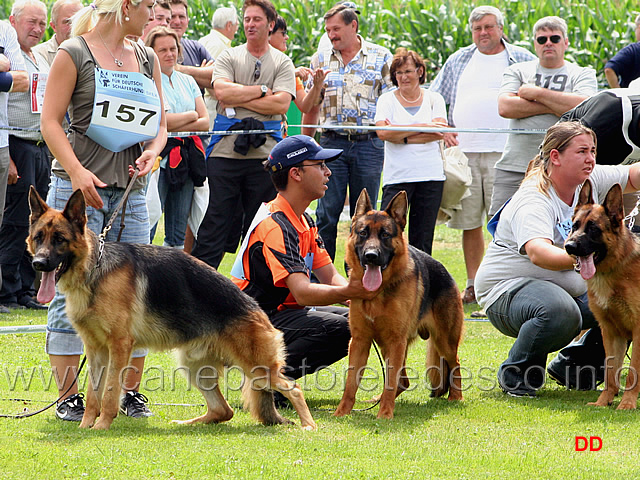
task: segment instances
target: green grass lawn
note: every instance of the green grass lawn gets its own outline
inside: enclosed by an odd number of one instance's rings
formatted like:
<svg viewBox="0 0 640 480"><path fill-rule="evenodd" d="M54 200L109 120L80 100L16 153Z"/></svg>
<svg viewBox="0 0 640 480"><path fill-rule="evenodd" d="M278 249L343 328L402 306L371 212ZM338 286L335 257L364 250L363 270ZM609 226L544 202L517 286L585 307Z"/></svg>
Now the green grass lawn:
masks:
<svg viewBox="0 0 640 480"><path fill-rule="evenodd" d="M459 357L465 373L463 402L454 404L442 399L431 399L424 377L424 341L414 343L407 362L415 374L411 389L399 397L393 421L376 420L377 407L338 419L330 416L341 398L347 359L335 364L333 370L307 377L300 382L319 428L317 432L304 432L295 426L263 427L240 408L239 375L231 371L222 389L237 414L226 424L189 427L171 424L169 420L189 418L203 413L202 397L196 389L188 390L183 377L175 371L171 353L153 353L148 356L141 390L149 399L155 416L143 421L118 416L108 432L82 431L74 424L57 420L52 410L25 420L0 419L0 478L23 479L95 478L162 479L225 478L341 478L554 479L638 478L640 470L640 425L636 413L586 407L587 402L596 400L598 393L568 391L552 382L544 386L536 399L518 399L505 396L496 386L495 373L513 342L500 334L487 322L468 322ZM44 334L0 334L0 413L9 414L40 408L56 398L44 349ZM459 232L439 226L433 255L444 263L462 287L465 279ZM373 352L356 408L367 408L367 400L380 391L380 366ZM46 314L23 312L0 316L0 326L45 324ZM595 452L575 452L575 436L602 438L602 449ZM229 272L233 256L227 255L220 271ZM284 410L286 416L298 422L294 410ZM478 306L466 307L467 314ZM341 225L343 237L348 225Z"/></svg>

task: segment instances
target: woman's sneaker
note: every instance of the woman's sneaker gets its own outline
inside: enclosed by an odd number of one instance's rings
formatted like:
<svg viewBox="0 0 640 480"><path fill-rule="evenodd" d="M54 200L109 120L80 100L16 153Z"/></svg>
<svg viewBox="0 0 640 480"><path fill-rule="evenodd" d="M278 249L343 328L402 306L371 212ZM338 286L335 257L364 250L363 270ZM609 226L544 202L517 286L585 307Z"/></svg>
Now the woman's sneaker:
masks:
<svg viewBox="0 0 640 480"><path fill-rule="evenodd" d="M146 405L148 402L148 398L144 395L135 391L127 391L121 400L120 411L123 414L133 418L144 418L153 416L153 414Z"/></svg>
<svg viewBox="0 0 640 480"><path fill-rule="evenodd" d="M81 392L70 396L57 404L55 413L58 418L65 421L74 421L78 422L81 421L85 411L84 402L83 400L84 396Z"/></svg>

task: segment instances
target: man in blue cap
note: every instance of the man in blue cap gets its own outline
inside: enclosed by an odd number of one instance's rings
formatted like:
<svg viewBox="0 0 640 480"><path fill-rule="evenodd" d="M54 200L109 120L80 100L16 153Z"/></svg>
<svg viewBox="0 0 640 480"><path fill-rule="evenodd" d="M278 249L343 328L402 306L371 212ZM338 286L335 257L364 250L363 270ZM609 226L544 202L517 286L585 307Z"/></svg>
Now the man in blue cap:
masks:
<svg viewBox="0 0 640 480"><path fill-rule="evenodd" d="M240 250L231 273L232 279L243 291L256 299L275 327L282 331L287 350L287 368L284 374L296 379L325 367L347 355L350 337L347 308L331 306L336 303L345 303L351 298L371 298L375 294L364 289L361 281L352 278L348 280L339 274L325 249L324 244L310 215L305 212L310 203L324 195L331 172L327 164L340 156L342 149L323 149L313 138L303 135L286 137L274 147L264 164L278 193L275 199L259 209ZM321 283L311 283L311 271Z"/></svg>

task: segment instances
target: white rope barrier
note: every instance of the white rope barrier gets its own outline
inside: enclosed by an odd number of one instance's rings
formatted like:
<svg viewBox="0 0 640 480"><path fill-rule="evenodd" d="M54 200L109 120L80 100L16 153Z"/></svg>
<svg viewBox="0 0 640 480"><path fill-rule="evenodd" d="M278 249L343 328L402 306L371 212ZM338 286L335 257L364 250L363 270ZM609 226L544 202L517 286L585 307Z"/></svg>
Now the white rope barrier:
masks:
<svg viewBox="0 0 640 480"><path fill-rule="evenodd" d="M33 333L42 333L46 332L46 325L27 325L25 326L10 326L0 327L0 334L10 334Z"/></svg>
<svg viewBox="0 0 640 480"><path fill-rule="evenodd" d="M440 132L449 133L453 132L460 133L507 134L511 133L518 134L532 134L543 135L547 131L543 129L521 129L499 128L468 128L446 127L374 126L332 125L288 124L288 128L308 128L330 130L361 131L375 131L379 130L388 131L418 132L423 133L436 133ZM220 135L224 136L246 134L270 134L277 133L281 130L271 129L263 129L261 130L233 130L229 131L225 130L182 132L172 132L167 135L171 137L206 136L215 135ZM0 125L0 130L34 132L39 132L39 129L32 129Z"/></svg>

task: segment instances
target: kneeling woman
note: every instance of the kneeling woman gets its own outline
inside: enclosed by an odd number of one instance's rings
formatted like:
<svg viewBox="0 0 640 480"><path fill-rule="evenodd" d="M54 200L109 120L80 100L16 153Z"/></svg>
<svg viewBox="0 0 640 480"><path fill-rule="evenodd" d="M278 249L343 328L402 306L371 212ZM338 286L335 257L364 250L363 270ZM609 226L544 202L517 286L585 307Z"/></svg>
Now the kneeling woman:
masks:
<svg viewBox="0 0 640 480"><path fill-rule="evenodd" d="M630 166L604 166L595 164L596 138L593 131L577 122L564 122L551 126L547 132L539 153L530 164L527 174L519 189L501 211L495 234L476 276L476 292L479 303L483 306L491 323L501 332L516 339L506 359L499 368L498 379L501 389L514 396L533 396L544 383L547 355L566 346L584 328L598 327L588 305L585 282L574 269L574 259L565 252L563 244L571 228L571 218L582 186L587 178L592 182L597 202L602 202L611 186L618 182L626 193L635 191L640 184L640 164ZM585 345L586 351L574 356L587 365L600 368L605 358L601 344Z"/></svg>

